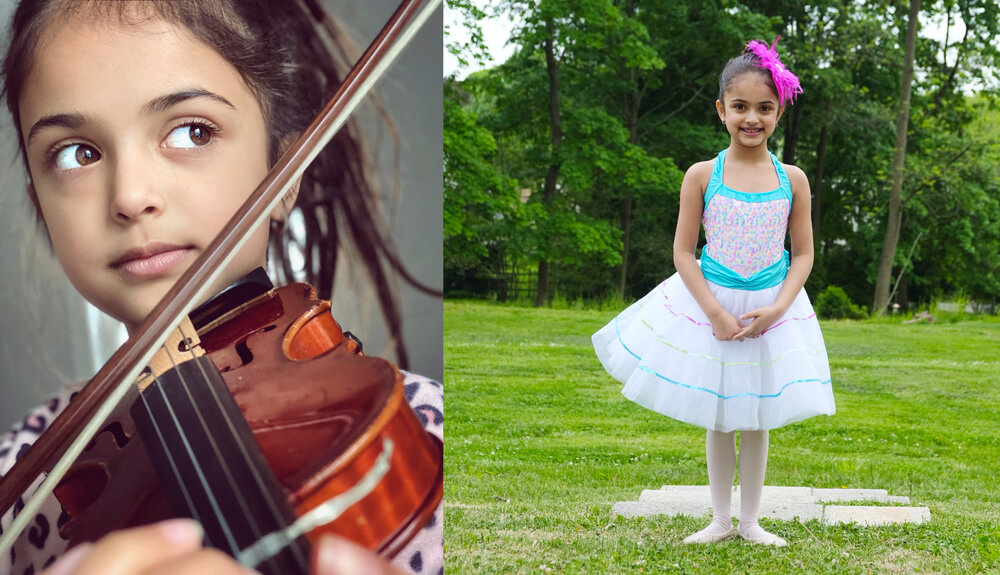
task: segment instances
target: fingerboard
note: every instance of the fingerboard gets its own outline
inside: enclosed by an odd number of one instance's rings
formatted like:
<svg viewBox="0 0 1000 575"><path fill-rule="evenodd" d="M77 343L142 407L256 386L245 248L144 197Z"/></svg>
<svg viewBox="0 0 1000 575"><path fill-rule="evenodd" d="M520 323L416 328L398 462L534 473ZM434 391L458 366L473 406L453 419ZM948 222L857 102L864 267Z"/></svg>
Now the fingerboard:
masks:
<svg viewBox="0 0 1000 575"><path fill-rule="evenodd" d="M291 524L296 517L281 486L266 461L246 421L210 359L202 357L187 361L160 375L144 389L130 411L168 497L179 515L194 518L204 527L207 544L235 557L263 536ZM309 574L310 547L307 540L301 536L296 542L255 569L266 575Z"/></svg>

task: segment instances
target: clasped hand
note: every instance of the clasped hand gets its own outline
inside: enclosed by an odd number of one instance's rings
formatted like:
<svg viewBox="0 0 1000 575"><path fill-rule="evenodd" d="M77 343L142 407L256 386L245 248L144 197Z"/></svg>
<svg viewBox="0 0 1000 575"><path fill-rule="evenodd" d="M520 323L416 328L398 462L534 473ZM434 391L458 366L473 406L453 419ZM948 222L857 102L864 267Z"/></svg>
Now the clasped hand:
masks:
<svg viewBox="0 0 1000 575"><path fill-rule="evenodd" d="M721 341L742 341L746 338L755 338L760 336L764 331L775 323L785 313L777 306L773 305L756 309L741 315L739 319L730 313L724 310L710 319L715 337ZM752 322L744 327L739 320L748 320L752 318Z"/></svg>

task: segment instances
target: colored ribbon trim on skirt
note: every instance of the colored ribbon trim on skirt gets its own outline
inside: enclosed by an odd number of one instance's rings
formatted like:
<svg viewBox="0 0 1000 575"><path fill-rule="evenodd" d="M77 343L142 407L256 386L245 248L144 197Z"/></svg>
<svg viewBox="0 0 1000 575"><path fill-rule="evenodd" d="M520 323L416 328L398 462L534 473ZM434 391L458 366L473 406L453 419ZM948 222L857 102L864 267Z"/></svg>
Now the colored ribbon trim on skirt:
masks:
<svg viewBox="0 0 1000 575"><path fill-rule="evenodd" d="M776 398L782 395L785 389L792 385L799 383L817 383L821 385L828 385L833 381L829 379L824 380L816 378L810 378L795 380L786 383L780 387L777 393L769 394L761 394L750 392L746 392L729 395L724 395L705 387L678 382L666 376L647 366L640 363L637 368L669 383L685 388L693 390L706 392L717 397L722 400L725 400L742 397L756 397L761 399ZM619 342L625 351L641 362L642 358L627 346L623 340L616 319L616 332Z"/></svg>

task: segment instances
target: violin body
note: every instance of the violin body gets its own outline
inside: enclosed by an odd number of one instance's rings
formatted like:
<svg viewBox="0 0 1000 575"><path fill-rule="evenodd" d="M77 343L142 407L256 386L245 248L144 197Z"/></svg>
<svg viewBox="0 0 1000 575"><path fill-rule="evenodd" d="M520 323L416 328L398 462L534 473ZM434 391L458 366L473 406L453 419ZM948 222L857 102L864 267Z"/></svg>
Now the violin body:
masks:
<svg viewBox="0 0 1000 575"><path fill-rule="evenodd" d="M330 303L317 300L313 287L296 283L264 293L197 327L199 342L195 346L211 361L243 418L264 461L280 485L280 498L298 516L351 488L372 467L386 437L394 443L390 470L371 492L335 520L306 534L313 543L325 533L334 533L388 557L394 555L428 521L442 497L442 444L426 432L404 397L401 374L390 362L362 355L356 341L345 336L329 312ZM140 434L129 410L143 392L137 387L120 405L54 491L65 511L59 522L59 534L72 544L96 540L113 530L149 523L181 514L161 486L162 463L153 464L145 444L154 440ZM172 385L166 377L161 385Z"/></svg>

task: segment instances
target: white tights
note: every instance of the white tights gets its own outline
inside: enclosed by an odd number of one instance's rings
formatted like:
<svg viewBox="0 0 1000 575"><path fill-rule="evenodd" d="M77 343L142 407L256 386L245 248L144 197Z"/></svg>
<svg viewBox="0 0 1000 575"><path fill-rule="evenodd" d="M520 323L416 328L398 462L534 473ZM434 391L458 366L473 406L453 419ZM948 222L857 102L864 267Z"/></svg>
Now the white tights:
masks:
<svg viewBox="0 0 1000 575"><path fill-rule="evenodd" d="M758 514L766 468L769 435L767 430L745 430L741 432L741 443L738 458L741 477L740 484L740 516L739 533L742 538L755 542L776 545L785 545L784 540L763 530L758 523ZM731 495L737 457L734 432L724 432L708 430L706 440L706 449L710 490L713 507L713 520L709 526L687 538L684 542L712 542L724 537L732 531L731 508Z"/></svg>

